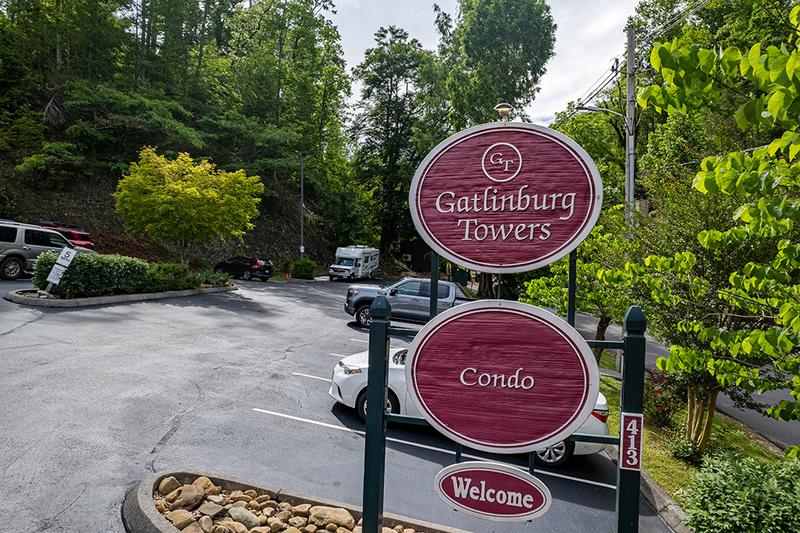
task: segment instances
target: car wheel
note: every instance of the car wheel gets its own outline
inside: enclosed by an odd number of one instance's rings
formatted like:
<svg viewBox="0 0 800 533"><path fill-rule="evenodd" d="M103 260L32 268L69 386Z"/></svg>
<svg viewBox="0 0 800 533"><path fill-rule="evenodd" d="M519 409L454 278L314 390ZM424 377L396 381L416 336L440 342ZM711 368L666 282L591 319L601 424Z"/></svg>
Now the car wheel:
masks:
<svg viewBox="0 0 800 533"><path fill-rule="evenodd" d="M552 445L544 449L535 451L537 460L542 464L548 466L560 466L566 463L573 456L575 444L571 441L562 441L562 442Z"/></svg>
<svg viewBox="0 0 800 533"><path fill-rule="evenodd" d="M335 282L335 277L333 276L329 276L329 281L333 282L334 280Z"/></svg>
<svg viewBox="0 0 800 533"><path fill-rule="evenodd" d="M252 275L251 271L247 270L242 273L241 278L248 281L252 279Z"/></svg>
<svg viewBox="0 0 800 533"><path fill-rule="evenodd" d="M12 257L5 260L0 268L1 273L3 278L9 280L15 280L20 277L23 271L23 264L20 258Z"/></svg>
<svg viewBox="0 0 800 533"><path fill-rule="evenodd" d="M362 421L366 422L367 398L367 389L365 388L359 395L356 402L356 410L359 417ZM392 391L390 389L387 393L386 409L395 414L399 414L399 402Z"/></svg>
<svg viewBox="0 0 800 533"><path fill-rule="evenodd" d="M363 328L369 327L371 323L371 317L370 308L368 305L364 305L359 307L355 315L356 321L359 326Z"/></svg>

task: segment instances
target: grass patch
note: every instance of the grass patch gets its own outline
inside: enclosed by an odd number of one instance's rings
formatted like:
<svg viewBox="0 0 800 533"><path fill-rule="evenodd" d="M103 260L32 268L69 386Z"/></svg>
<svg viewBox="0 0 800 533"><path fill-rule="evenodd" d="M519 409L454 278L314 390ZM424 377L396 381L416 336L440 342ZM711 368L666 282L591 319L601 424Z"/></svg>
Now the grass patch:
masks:
<svg viewBox="0 0 800 533"><path fill-rule="evenodd" d="M643 469L682 507L684 503L679 490L687 487L698 468L673 457L667 447L666 442L672 429L664 429L650 426L645 417L645 426L643 436ZM746 456L769 462L779 461L784 457L777 449L737 421L718 412L715 416L710 446L710 452L733 452ZM608 423L611 434L619 435L620 397L621 383L612 377L602 376L600 390L606 397L609 407L609 416ZM685 410L678 412L675 418L676 428L680 429L686 414ZM613 367L613 356L604 361L606 356L604 352L600 367L607 368L608 360Z"/></svg>

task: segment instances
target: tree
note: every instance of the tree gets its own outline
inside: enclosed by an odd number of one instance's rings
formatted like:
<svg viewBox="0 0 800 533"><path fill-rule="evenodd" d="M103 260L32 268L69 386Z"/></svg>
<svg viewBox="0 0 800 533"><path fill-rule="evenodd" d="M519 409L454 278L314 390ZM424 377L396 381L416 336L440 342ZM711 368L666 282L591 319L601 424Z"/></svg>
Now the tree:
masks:
<svg viewBox="0 0 800 533"><path fill-rule="evenodd" d="M372 186L375 208L379 210L380 240L381 253L388 255L400 236L411 234L411 225L408 207L408 192L414 169L420 158L412 138L416 117L416 97L418 69L425 53L417 39L411 39L404 30L392 26L378 29L375 35L376 46L367 50L363 61L353 72L363 85L354 132L359 145L353 159L356 177Z"/></svg>
<svg viewBox="0 0 800 533"><path fill-rule="evenodd" d="M265 188L257 176L248 176L241 170L230 172L219 170L205 159L196 164L188 154L180 153L174 161L157 154L153 148L144 148L140 153L139 161L131 164L130 171L119 183L115 194L117 211L125 222L128 231L148 237L173 249L183 263L187 263L190 257L217 240L241 239L247 230L253 228L252 221L258 214L258 205Z"/></svg>
<svg viewBox="0 0 800 533"><path fill-rule="evenodd" d="M679 114L702 108L716 108L733 91L742 102L733 116L740 129L770 129L774 138L766 147L705 158L694 180L694 187L709 198L737 198L740 207L730 212L729 228L707 228L696 236L704 253L680 252L670 257L652 256L642 265L627 265L628 282L641 281L656 308L670 308L668 319L676 324L676 339L667 358L659 360L660 367L689 377L689 413L685 434L702 450L707 445L716 396L723 389L757 392L788 389L793 397L768 407L766 413L783 420L800 420L800 249L797 226L800 221L800 161L796 158L800 152L800 70L794 71L800 60L800 6L793 7L788 20L794 30L790 39L779 47L756 44L744 51L732 46L720 51L682 45L677 41L654 45L650 62L665 82L641 90L640 103L670 114ZM797 446L788 452L797 456Z"/></svg>

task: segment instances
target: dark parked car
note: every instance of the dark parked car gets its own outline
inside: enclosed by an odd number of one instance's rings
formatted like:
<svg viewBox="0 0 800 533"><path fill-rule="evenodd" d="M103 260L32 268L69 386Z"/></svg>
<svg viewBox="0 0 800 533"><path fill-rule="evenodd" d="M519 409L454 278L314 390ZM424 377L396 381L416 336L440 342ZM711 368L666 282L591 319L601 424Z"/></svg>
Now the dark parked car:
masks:
<svg viewBox="0 0 800 533"><path fill-rule="evenodd" d="M266 280L272 276L274 271L274 267L271 261L245 257L237 256L216 264L214 268L215 272L224 272L235 278L239 278L246 280L257 278L262 280Z"/></svg>

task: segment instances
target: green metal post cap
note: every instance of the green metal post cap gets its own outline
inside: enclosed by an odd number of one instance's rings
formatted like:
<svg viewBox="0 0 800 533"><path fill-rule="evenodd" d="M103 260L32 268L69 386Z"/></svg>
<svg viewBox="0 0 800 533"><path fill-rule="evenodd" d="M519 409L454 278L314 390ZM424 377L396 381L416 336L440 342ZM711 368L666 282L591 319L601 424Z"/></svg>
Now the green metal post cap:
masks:
<svg viewBox="0 0 800 533"><path fill-rule="evenodd" d="M370 307L370 314L372 319L386 319L390 317L391 313L391 306L387 297L381 294L376 297Z"/></svg>
<svg viewBox="0 0 800 533"><path fill-rule="evenodd" d="M647 325L647 321L641 308L637 306L632 306L626 313L624 320L624 331L630 333L644 333Z"/></svg>

